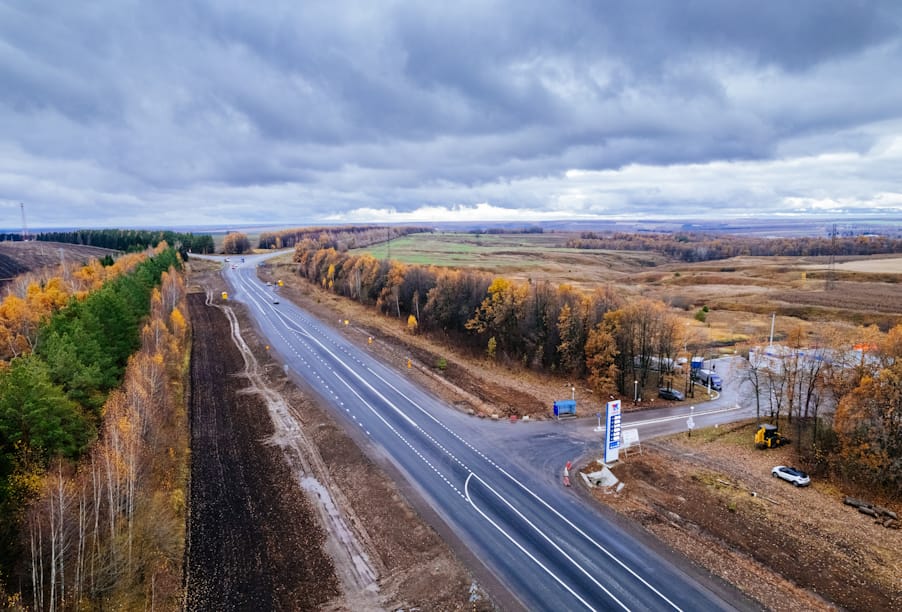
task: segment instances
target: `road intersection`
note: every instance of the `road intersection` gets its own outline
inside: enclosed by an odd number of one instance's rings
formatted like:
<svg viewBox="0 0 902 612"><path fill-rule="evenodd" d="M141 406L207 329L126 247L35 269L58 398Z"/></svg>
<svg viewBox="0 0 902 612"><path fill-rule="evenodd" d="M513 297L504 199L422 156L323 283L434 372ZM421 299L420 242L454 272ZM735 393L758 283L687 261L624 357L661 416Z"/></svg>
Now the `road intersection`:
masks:
<svg viewBox="0 0 902 612"><path fill-rule="evenodd" d="M246 256L245 262L223 269L232 298L244 302L257 325L287 368L302 378L349 428L355 429L372 449L388 458L406 480L508 591L518 606L532 610L711 610L749 607L749 603L727 586L682 569L610 520L593 502L560 485L559 472L565 461L601 448L599 435L590 424L546 422L517 425L481 421L460 413L413 384L404 373L384 365L325 324L286 300L274 305L274 288L262 283L255 274L261 256ZM624 427L637 426L646 436L685 424L685 408L624 419ZM729 415L730 408L716 407L695 412L700 424Z"/></svg>

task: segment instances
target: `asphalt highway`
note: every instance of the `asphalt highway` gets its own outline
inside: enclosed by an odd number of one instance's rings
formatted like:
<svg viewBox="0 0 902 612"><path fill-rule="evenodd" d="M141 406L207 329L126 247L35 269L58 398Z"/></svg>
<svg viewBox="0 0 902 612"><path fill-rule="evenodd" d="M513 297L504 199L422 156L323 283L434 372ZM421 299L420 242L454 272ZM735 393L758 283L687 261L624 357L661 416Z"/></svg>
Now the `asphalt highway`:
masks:
<svg viewBox="0 0 902 612"><path fill-rule="evenodd" d="M346 423L382 451L462 542L527 610L716 610L747 606L720 587L688 574L609 520L590 502L560 484L560 470L566 457L583 453L601 437L583 422L580 427L550 423L516 425L486 422L462 414L410 382L404 370L378 362L363 345L356 347L333 329L341 320L325 324L278 295L278 288L262 283L255 274L262 256L245 256L225 265L223 274L231 288L230 298L246 303L260 330L287 367L303 377ZM656 416L667 420L644 424L646 428L668 423L686 424L683 413Z"/></svg>

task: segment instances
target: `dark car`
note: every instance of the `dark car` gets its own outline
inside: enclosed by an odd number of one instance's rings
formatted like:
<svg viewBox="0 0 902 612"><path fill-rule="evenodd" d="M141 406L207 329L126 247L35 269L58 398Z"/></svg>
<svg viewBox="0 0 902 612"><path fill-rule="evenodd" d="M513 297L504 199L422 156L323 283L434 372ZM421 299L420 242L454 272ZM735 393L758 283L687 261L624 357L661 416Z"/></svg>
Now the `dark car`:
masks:
<svg viewBox="0 0 902 612"><path fill-rule="evenodd" d="M658 391L658 396L663 399L668 400L678 401L682 401L686 398L683 393L675 389L660 388Z"/></svg>

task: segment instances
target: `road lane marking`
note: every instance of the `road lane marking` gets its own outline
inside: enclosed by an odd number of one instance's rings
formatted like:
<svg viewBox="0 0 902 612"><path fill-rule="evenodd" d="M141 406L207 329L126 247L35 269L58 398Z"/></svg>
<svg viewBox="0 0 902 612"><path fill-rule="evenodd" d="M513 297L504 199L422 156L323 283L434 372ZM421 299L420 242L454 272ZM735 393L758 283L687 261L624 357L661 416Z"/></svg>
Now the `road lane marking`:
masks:
<svg viewBox="0 0 902 612"><path fill-rule="evenodd" d="M368 371L452 436L487 462L559 518L578 534L614 561L650 590L676 610L680 608L623 562L526 486L451 429L444 423L397 388L370 367L365 366ZM397 406L358 374L352 367L304 328L305 323L293 321L285 311L273 309L277 317L288 330L314 342L361 383L368 388L396 413L466 471L473 475L472 470L420 426ZM458 494L467 499L457 488L368 402L354 390L336 371L335 376L378 418L416 454L427 465ZM343 352L348 352L326 333L315 326L306 324L322 333L326 340ZM278 330L274 330L287 344L291 344ZM302 321L306 321L306 317L301 316ZM320 362L326 362L320 357Z"/></svg>
<svg viewBox="0 0 902 612"><path fill-rule="evenodd" d="M485 485L483 480L471 472L467 478L464 485L465 499L470 503L471 507L525 555L536 565L540 568L588 609L594 611L595 609L568 585L522 545L497 523L493 520L475 504L470 496L469 489L470 480L474 477ZM622 607L628 610L617 598L611 595L612 599ZM487 486L489 490L495 493L493 489ZM531 525L528 520L526 522ZM609 592L605 589L605 593Z"/></svg>
<svg viewBox="0 0 902 612"><path fill-rule="evenodd" d="M490 460L442 422L369 367L368 371L397 393L423 414L432 420L451 435L485 459L515 484L521 488L564 522L587 541L603 552L648 589L676 610L681 610L678 606L607 549L592 538L534 492L524 485L505 470ZM428 434L407 415L386 398L326 347L315 339L305 329L304 333L329 353L350 372L388 404L393 409L402 416L437 446L468 471L473 471L447 449Z"/></svg>
<svg viewBox="0 0 902 612"><path fill-rule="evenodd" d="M690 414L688 413L679 415L649 419L638 421L623 422L624 426L631 426L636 427L659 423L685 419ZM706 411L694 412L693 414L697 417L728 412L741 409L737 404L736 406L720 409L715 409Z"/></svg>

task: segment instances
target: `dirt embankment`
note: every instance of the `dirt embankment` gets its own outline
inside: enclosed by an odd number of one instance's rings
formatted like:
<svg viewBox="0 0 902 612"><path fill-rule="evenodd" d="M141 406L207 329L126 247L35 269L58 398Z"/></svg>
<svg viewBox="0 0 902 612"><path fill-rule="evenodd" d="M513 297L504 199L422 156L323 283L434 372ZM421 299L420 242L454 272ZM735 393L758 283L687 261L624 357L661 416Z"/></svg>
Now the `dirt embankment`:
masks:
<svg viewBox="0 0 902 612"><path fill-rule="evenodd" d="M188 609L236 609L252 603L254 608L348 610L390 609L487 610L493 606L440 536L420 517L380 466L367 457L317 402L288 379L283 369L273 361L238 304L203 305L204 297L191 295L195 350L193 369L192 418L193 427L191 531L187 581ZM194 275L218 296L222 287L216 274Z"/></svg>
<svg viewBox="0 0 902 612"><path fill-rule="evenodd" d="M698 432L690 439L682 436L644 444L642 454L632 453L612 469L625 485L619 495L593 490L596 498L635 520L666 543L683 552L714 573L727 579L770 610L830 609L836 606L851 610L902 610L902 532L875 525L872 519L843 504L841 493L814 477L812 487L798 488L771 476L771 467L792 464L793 450L790 446L768 451L757 451L751 442L755 426L744 424Z"/></svg>

